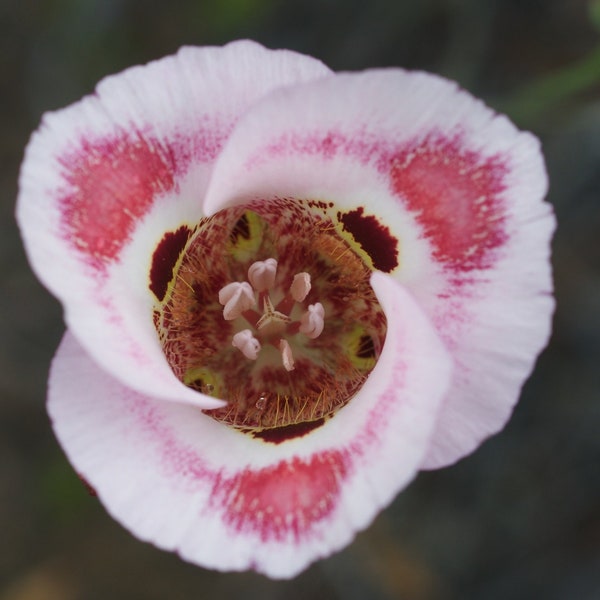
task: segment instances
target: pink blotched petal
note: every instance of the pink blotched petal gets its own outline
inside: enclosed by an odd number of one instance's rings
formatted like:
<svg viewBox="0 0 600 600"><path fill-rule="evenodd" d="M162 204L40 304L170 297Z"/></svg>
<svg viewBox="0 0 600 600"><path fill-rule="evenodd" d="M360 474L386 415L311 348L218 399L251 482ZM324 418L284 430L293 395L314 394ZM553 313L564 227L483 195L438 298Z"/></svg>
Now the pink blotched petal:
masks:
<svg viewBox="0 0 600 600"><path fill-rule="evenodd" d="M111 514L136 535L165 549L177 550L185 560L221 570L254 569L276 578L292 577L316 559L328 555L348 543L357 531L367 526L374 517L416 473L426 452L440 403L450 379L450 358L432 327L409 293L387 276L374 274L371 282L389 320L387 339L378 363L358 395L326 423L303 436L277 444L255 439L218 423L191 405L162 402L129 389L100 369L67 332L52 366L49 393L49 409L57 435L76 470L90 482Z"/></svg>
<svg viewBox="0 0 600 600"><path fill-rule="evenodd" d="M289 197L314 201L338 220L340 230L375 269L390 274L409 289L435 325L456 363L452 387L444 401L424 468L444 466L472 451L481 441L504 425L539 352L548 341L553 304L549 244L555 223L550 207L543 200L548 183L538 141L531 134L519 132L505 117L497 115L454 84L436 76L392 69L340 75L278 90L254 105L239 123L224 148L208 189L205 207L208 213L252 198Z"/></svg>
<svg viewBox="0 0 600 600"><path fill-rule="evenodd" d="M40 129L32 136L21 172L17 217L32 267L45 285L64 303L67 325L89 354L124 383L144 393L214 407L220 402L192 391L176 380L164 359L152 321L152 304L164 295L174 263L192 228L203 215L203 199L213 164L240 115L259 97L275 88L327 75L330 71L317 60L286 51L270 51L252 42L237 42L221 48L184 48L176 55L104 79L92 95L63 110L45 115Z"/></svg>

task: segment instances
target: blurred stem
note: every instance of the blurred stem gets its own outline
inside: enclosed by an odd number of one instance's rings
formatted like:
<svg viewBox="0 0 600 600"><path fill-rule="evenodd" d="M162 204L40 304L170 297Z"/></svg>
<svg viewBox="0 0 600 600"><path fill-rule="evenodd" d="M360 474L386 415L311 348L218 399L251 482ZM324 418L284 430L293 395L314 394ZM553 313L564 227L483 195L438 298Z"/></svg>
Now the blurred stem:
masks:
<svg viewBox="0 0 600 600"><path fill-rule="evenodd" d="M579 62L568 66L538 80L520 89L511 96L500 102L498 108L503 112L510 115L516 121L523 124L537 122L551 111L573 96L586 90L600 82L600 46L589 55Z"/></svg>

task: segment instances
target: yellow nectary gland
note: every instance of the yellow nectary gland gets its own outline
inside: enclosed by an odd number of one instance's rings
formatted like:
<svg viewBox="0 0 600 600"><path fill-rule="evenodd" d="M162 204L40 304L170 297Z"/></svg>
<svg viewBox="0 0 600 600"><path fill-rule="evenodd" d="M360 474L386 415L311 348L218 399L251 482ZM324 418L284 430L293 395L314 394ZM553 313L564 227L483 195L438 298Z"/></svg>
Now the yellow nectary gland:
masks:
<svg viewBox="0 0 600 600"><path fill-rule="evenodd" d="M291 431L302 424L319 423L347 403L360 387L375 364L385 338L386 320L369 283L371 271L337 231L335 222L323 204L292 200L254 201L240 207L223 210L199 223L175 267L173 279L163 300L156 308L155 320L166 357L176 375L187 385L199 391L229 401L225 408L205 412L220 421L263 437L266 430ZM243 283L249 280L248 287L263 302L266 296L276 310L285 308L285 318L272 330L257 325L264 306L249 309L243 296L238 307L224 318L227 303L235 293L249 294L241 285L226 288L234 282ZM319 330L321 313L325 315L323 328L313 338L315 318ZM292 362L291 368L284 364L286 355ZM271 258L276 264L276 277L272 271ZM299 274L304 280L293 283Z"/></svg>

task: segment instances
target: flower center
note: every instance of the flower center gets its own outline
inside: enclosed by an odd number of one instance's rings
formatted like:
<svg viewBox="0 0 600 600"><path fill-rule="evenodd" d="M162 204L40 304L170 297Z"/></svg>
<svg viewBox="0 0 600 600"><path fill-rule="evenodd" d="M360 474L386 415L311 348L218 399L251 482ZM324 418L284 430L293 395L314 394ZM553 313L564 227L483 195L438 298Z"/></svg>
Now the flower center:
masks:
<svg viewBox="0 0 600 600"><path fill-rule="evenodd" d="M371 270L341 235L328 205L296 200L253 201L245 205L224 210L200 222L180 254L162 302L155 309L155 322L167 360L180 380L200 392L227 400L226 407L205 412L215 419L268 441L280 441L306 433L344 406L359 389L376 362L385 338L386 319L369 284Z"/></svg>
<svg viewBox="0 0 600 600"><path fill-rule="evenodd" d="M294 321L290 315L296 302L302 303L311 289L310 274L303 272L295 275L287 293L275 308L269 293L278 293L275 287L277 262L273 257L263 261L253 262L247 271L250 282L234 282L227 285L219 291L219 302L224 306L223 317L227 322L242 317L256 330L244 329L233 335L232 345L240 350L245 357L251 360L257 360L262 347L260 339L273 345L281 353L282 365L288 371L295 370L292 347L284 335L302 334L311 339L318 338L324 327L324 309L322 303L311 304L299 320ZM258 297L258 305L262 307L262 315L252 309L257 303L256 293Z"/></svg>

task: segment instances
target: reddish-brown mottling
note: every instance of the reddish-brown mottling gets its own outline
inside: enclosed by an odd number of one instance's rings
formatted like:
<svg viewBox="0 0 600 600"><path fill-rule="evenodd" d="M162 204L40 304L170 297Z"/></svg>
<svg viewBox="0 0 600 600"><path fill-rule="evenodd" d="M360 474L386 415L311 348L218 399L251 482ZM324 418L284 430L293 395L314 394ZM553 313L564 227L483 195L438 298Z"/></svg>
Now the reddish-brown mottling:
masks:
<svg viewBox="0 0 600 600"><path fill-rule="evenodd" d="M309 200L305 203L311 208L317 208L325 211L329 208L333 208L335 203L331 202L317 201L313 200Z"/></svg>
<svg viewBox="0 0 600 600"><path fill-rule="evenodd" d="M173 152L154 140L122 134L118 136L94 141L83 140L77 152L64 155L61 160L69 190L60 201L63 234L77 249L85 254L89 263L97 268L116 259L133 231L136 221L143 217L152 205L156 196L173 189L176 170L176 160Z"/></svg>
<svg viewBox="0 0 600 600"><path fill-rule="evenodd" d="M240 532L253 532L264 542L270 541L299 540L311 532L313 526L331 514L338 500L342 482L348 474L348 459L340 451L330 450L313 456L305 461L296 457L259 470L247 469L222 482L221 487L225 494L225 523Z"/></svg>
<svg viewBox="0 0 600 600"><path fill-rule="evenodd" d="M288 199L258 201L219 212L199 223L176 267L177 273L156 325L166 359L177 377L195 390L228 400L228 405L206 412L214 419L276 443L305 435L313 423L332 414L348 402L363 383L371 364L358 365L346 350L345 341L358 324L382 343L385 336L385 318L369 283L371 271L359 256L350 249L346 237L341 237L326 213L327 205ZM255 363L243 359L231 342L235 330L233 324L224 320L218 298L219 290L229 282L245 280L252 261L273 257L278 261L274 298L279 309L295 274L304 270L311 274L312 288L303 305L293 308L297 327L302 313L311 302L323 301L328 318L323 334L316 340L304 339L297 331L256 333L266 355L266 360ZM290 373L283 368L279 354L280 335L291 339L296 368ZM250 239L258 244L250 255L233 255L231 250ZM245 315L241 327L255 327L257 317ZM264 429L278 429L262 435Z"/></svg>
<svg viewBox="0 0 600 600"><path fill-rule="evenodd" d="M382 162L389 172L393 191L412 212L432 244L434 257L457 272L489 268L494 261L494 251L503 245L508 237L505 228L505 216L502 195L507 166L500 156L487 157L465 147L460 137L449 138L436 134L404 146Z"/></svg>
<svg viewBox="0 0 600 600"><path fill-rule="evenodd" d="M364 215L364 207L358 207L358 209L343 213L338 211L338 218L343 225L344 230L350 233L354 239L371 258L374 268L384 272L390 272L398 266L398 241L392 234L389 228L381 224L376 217L369 215Z"/></svg>
<svg viewBox="0 0 600 600"><path fill-rule="evenodd" d="M153 254L150 275L150 282L149 287L159 301L162 301L166 293L169 283L173 276L173 269L191 234L191 229L186 226L181 226L175 231L165 233Z"/></svg>

